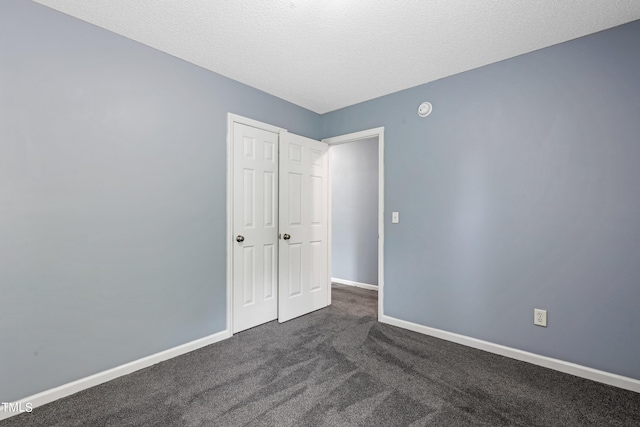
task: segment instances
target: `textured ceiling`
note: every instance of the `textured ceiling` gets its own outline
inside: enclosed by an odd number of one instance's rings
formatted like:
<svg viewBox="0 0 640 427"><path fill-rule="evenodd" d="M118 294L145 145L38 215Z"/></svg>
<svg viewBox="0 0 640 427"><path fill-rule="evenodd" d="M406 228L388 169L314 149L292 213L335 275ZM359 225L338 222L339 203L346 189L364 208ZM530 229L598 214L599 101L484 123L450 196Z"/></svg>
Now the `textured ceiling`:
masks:
<svg viewBox="0 0 640 427"><path fill-rule="evenodd" d="M90 0L34 0L40 3L196 64L319 113L323 113L575 38L635 20L640 19L640 0L351 0Z"/></svg>

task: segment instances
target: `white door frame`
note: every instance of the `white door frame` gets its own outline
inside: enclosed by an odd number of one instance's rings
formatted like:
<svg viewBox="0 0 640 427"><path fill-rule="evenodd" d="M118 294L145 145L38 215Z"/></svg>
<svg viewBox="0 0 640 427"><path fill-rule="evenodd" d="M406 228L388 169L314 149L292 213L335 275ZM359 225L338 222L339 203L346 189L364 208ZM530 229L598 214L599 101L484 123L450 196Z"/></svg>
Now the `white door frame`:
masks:
<svg viewBox="0 0 640 427"><path fill-rule="evenodd" d="M378 171L378 236L378 320L382 319L383 315L384 279L384 127L380 127L324 139L321 141L328 144L330 154L332 146L364 139L377 137L379 154ZM328 277L331 278L331 256L332 234L331 207L331 173L329 173L329 194L328 241L329 258L328 259ZM331 171L331 155L329 154L329 171ZM331 302L331 287L329 287L329 305Z"/></svg>
<svg viewBox="0 0 640 427"><path fill-rule="evenodd" d="M234 216L233 203L234 179L233 173L234 161L234 151L233 147L234 141L234 128L233 124L237 123L279 134L279 138L282 138L282 133L288 130L251 119L228 112L227 123L227 234L227 248L226 252L227 260L226 273L227 288L226 292L227 312L227 330L231 336L233 333L233 244L233 220Z"/></svg>

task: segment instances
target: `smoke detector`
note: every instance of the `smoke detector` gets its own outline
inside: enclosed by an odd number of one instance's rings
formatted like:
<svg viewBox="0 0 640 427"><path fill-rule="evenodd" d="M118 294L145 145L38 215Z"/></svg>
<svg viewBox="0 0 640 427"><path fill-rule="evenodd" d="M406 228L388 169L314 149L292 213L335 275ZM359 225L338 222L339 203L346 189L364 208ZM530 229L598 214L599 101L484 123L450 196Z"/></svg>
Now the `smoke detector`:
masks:
<svg viewBox="0 0 640 427"><path fill-rule="evenodd" d="M418 106L418 115L421 117L426 117L431 114L433 108L431 103L429 102L424 102Z"/></svg>

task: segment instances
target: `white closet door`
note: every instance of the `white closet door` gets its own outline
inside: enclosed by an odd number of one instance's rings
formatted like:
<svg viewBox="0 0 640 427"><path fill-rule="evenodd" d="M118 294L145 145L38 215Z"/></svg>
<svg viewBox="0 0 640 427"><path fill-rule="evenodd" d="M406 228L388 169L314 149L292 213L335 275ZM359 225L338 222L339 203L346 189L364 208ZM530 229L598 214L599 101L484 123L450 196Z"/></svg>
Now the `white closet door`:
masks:
<svg viewBox="0 0 640 427"><path fill-rule="evenodd" d="M279 297L278 320L283 322L327 306L330 281L328 275L328 164L327 159L328 145L318 141L281 131L280 138L280 190L279 231L281 240L279 242L279 280L278 293Z"/></svg>
<svg viewBox="0 0 640 427"><path fill-rule="evenodd" d="M234 232L233 267L233 333L238 332L278 318L278 297L277 293L278 261L278 134L240 124L234 122L234 176L233 213Z"/></svg>

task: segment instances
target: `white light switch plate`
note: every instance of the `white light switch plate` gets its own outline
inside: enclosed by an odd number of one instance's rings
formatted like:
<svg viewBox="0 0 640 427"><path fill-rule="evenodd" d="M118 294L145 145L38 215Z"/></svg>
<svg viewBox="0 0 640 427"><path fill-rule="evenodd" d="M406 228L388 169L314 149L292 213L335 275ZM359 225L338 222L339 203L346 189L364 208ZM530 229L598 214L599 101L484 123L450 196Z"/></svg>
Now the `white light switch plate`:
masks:
<svg viewBox="0 0 640 427"><path fill-rule="evenodd" d="M392 212L392 223L399 223L399 212Z"/></svg>

